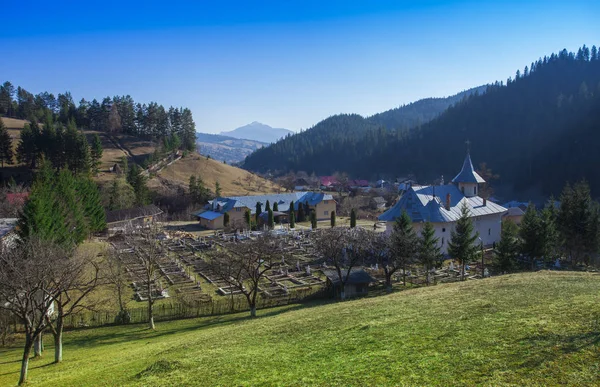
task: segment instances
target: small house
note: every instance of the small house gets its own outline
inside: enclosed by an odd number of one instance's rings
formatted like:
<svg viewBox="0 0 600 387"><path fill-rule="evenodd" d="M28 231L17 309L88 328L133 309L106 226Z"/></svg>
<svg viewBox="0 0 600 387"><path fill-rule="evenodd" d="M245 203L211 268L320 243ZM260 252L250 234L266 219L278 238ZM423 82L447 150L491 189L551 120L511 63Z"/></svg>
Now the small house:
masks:
<svg viewBox="0 0 600 387"><path fill-rule="evenodd" d="M367 295L369 285L375 281L366 271L360 268L352 268L348 276L348 270L342 270L342 277L345 283L344 290L345 298L357 297ZM331 269L322 270L327 279L327 288L330 290L333 297L339 297L341 292L341 282L337 270Z"/></svg>

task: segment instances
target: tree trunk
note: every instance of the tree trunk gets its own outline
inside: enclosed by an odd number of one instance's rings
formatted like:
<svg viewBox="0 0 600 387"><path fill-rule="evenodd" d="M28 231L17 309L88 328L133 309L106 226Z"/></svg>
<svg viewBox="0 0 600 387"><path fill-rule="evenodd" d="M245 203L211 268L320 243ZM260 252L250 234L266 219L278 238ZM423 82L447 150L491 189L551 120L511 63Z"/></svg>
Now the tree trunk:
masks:
<svg viewBox="0 0 600 387"><path fill-rule="evenodd" d="M464 281L465 277L465 262L463 259L461 266L461 281Z"/></svg>
<svg viewBox="0 0 600 387"><path fill-rule="evenodd" d="M392 274L386 273L386 292L388 293L392 293L392 285L391 278Z"/></svg>
<svg viewBox="0 0 600 387"><path fill-rule="evenodd" d="M403 265L402 269L403 273L403 286L406 287L406 269L404 265Z"/></svg>
<svg viewBox="0 0 600 387"><path fill-rule="evenodd" d="M56 329L56 333L54 336L54 342L55 348L54 352L55 358L55 363L60 363L62 360L63 345L62 340L63 330L64 324L62 318L59 317L57 323Z"/></svg>
<svg viewBox="0 0 600 387"><path fill-rule="evenodd" d="M254 318L255 316L256 318L256 305L251 305L250 308L250 316Z"/></svg>
<svg viewBox="0 0 600 387"><path fill-rule="evenodd" d="M340 298L342 301L345 300L345 289L344 291L345 285L342 285L342 287L340 293Z"/></svg>
<svg viewBox="0 0 600 387"><path fill-rule="evenodd" d="M20 379L19 380L18 385L22 385L27 382L28 364L31 350L32 346L32 340L29 333L27 333L26 338L24 350L22 360L20 375Z"/></svg>
<svg viewBox="0 0 600 387"><path fill-rule="evenodd" d="M39 333L34 339L34 357L41 357L43 353L43 338L42 333Z"/></svg>

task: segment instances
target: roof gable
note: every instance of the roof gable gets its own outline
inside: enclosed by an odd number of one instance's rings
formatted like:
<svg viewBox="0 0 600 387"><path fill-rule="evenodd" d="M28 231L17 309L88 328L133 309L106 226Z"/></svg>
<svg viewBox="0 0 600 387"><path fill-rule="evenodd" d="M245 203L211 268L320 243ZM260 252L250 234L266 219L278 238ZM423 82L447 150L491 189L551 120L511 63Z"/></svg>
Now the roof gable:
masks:
<svg viewBox="0 0 600 387"><path fill-rule="evenodd" d="M489 201L484 205L482 198L477 196L467 198L462 193L454 184L449 185L429 186L414 186L409 189L393 207L378 217L379 221L392 221L401 216L402 211L406 211L413 222L423 222L428 221L436 223L445 222L454 222L460 218L463 204L466 204L472 217L496 214L502 214L506 212L506 208ZM447 196L450 195L450 205L449 210L445 208Z"/></svg>

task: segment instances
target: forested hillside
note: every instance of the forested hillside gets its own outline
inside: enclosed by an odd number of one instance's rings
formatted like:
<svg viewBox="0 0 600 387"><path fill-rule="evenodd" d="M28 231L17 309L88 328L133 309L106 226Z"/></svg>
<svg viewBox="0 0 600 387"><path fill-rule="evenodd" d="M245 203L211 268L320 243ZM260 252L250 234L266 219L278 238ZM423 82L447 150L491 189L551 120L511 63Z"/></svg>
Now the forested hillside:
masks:
<svg viewBox="0 0 600 387"><path fill-rule="evenodd" d="M193 120L191 111L187 108L179 108L171 107L167 109L154 101L147 104L136 103L130 95L122 96L106 97L100 102L94 99L90 102L82 98L77 106L70 93L59 94L55 97L53 93L43 92L35 95L20 87L15 88L8 80L0 86L0 116L40 122L51 122L65 126L73 121L77 128L128 134L144 138L180 144L184 149L195 150L195 124Z"/></svg>
<svg viewBox="0 0 600 387"><path fill-rule="evenodd" d="M313 136L317 141L289 140L258 151L246 159L246 166L251 169L305 170L309 173L326 174L339 171L358 177L400 176L413 172L421 182L431 181L443 175L450 179L456 174L466 149L465 142L470 140L472 157L477 163L484 162L501 176L497 184L520 193L533 188L541 193L558 193L563 183L585 177L590 181L593 191L600 191L600 184L593 166L600 162L600 153L593 150L600 123L600 59L595 45L591 50L584 46L575 53L563 51L532 63L505 82L498 82L488 87L485 93L472 95L451 107L446 112L429 122L406 131L369 128L363 137L340 139L330 136Z"/></svg>
<svg viewBox="0 0 600 387"><path fill-rule="evenodd" d="M332 116L320 122L310 129L297 134L288 136L277 143L257 151L245 160L244 166L249 169L263 171L284 172L290 170L297 170L313 171L320 174L329 174L335 171L353 171L355 167L349 167L348 163L359 153L364 151L370 153L380 146L380 140L385 139L385 131L401 134L409 129L426 123L437 117L449 107L470 95L485 92L486 85L467 90L447 98L427 98L365 118L357 114L341 114Z"/></svg>

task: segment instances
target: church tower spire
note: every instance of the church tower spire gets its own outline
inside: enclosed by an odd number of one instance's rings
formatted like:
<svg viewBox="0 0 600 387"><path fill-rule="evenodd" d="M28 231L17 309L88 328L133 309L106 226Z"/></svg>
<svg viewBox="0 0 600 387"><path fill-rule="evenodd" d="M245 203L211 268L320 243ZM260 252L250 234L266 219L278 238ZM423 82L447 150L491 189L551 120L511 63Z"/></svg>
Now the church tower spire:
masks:
<svg viewBox="0 0 600 387"><path fill-rule="evenodd" d="M466 156L464 160L462 168L458 175L451 181L456 184L457 184L462 193L467 197L472 197L478 195L478 185L486 181L474 170L472 162L470 156L469 141L466 142L468 147Z"/></svg>

